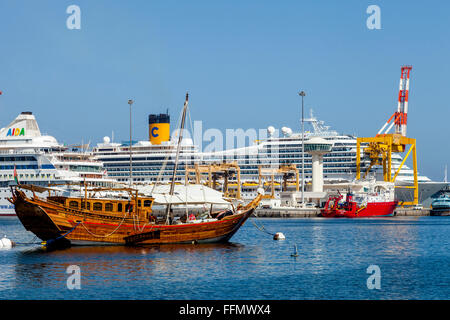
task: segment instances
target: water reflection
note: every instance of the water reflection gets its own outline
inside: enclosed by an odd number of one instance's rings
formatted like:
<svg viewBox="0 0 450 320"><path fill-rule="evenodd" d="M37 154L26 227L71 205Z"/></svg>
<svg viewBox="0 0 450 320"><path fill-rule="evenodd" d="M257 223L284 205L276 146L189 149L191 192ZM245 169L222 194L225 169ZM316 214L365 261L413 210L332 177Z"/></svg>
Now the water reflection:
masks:
<svg viewBox="0 0 450 320"><path fill-rule="evenodd" d="M76 247L49 252L41 250L38 246L19 246L6 252L0 251L0 298L19 299L234 299L415 299L450 298L450 276L441 270L448 270L450 246L450 220L442 219L265 219L260 222L271 232L283 232L286 236L286 241L274 241L271 236L260 231L250 224L245 225L233 238L233 244L159 245L131 247L118 246ZM366 289L367 269L371 264L379 265L382 272L382 288L380 292ZM67 277L66 268L71 265L78 265L81 269L81 290L68 290L66 286ZM20 224L9 226L19 241L25 242L31 237L22 231ZM291 257L295 243L298 247L298 258Z"/></svg>
<svg viewBox="0 0 450 320"><path fill-rule="evenodd" d="M64 288L67 277L66 270L69 265L76 265L80 266L84 286L95 286L101 283L123 283L140 281L146 283L151 283L153 278L164 278L168 281L179 281L180 277L184 279L194 279L223 272L228 268L232 269L234 264L240 262L233 258L237 252L245 249L244 245L233 243L223 244L171 245L157 245L133 247L119 246L100 246L72 247L67 249L48 252L39 248L25 250L17 254L17 258L14 264L14 287L47 288Z"/></svg>

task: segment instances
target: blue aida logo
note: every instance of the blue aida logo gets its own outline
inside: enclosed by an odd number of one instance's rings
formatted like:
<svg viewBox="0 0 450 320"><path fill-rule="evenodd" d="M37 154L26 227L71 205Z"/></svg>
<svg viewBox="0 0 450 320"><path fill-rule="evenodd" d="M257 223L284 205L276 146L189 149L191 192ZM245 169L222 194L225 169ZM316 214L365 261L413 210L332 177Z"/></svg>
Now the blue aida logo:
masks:
<svg viewBox="0 0 450 320"><path fill-rule="evenodd" d="M151 129L151 133L152 137L157 137L160 135L154 132L156 131L160 128L156 127L154 127Z"/></svg>
<svg viewBox="0 0 450 320"><path fill-rule="evenodd" d="M8 131L6 136L23 136L25 135L25 131L24 128L18 129L20 128L10 128Z"/></svg>

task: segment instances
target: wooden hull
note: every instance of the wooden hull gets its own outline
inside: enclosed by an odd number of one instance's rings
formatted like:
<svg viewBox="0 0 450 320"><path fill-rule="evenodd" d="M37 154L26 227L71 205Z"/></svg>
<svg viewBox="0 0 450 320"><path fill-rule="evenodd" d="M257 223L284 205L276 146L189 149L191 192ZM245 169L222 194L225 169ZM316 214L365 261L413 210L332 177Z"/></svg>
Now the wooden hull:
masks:
<svg viewBox="0 0 450 320"><path fill-rule="evenodd" d="M35 198L29 199L22 193L16 191L13 199L17 216L27 230L33 232L36 236L45 241L58 239L69 242L73 245L131 245L154 244L197 243L227 242L250 216L254 210L253 206L240 212L227 216L220 220L215 221L168 225L160 224L150 224L144 221L138 221L128 216L121 217L98 214L91 212L87 213L79 210L70 209L59 204Z"/></svg>

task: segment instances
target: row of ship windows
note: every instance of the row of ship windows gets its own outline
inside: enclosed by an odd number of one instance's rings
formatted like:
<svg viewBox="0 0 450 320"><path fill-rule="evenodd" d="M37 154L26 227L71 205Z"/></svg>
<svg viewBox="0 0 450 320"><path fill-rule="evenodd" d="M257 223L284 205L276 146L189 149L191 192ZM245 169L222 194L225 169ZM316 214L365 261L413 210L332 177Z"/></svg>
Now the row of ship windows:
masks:
<svg viewBox="0 0 450 320"><path fill-rule="evenodd" d="M134 178L131 180L139 182L140 181L157 181L157 178ZM117 178L117 181L122 182L128 182L129 180L129 178L124 178L126 179L121 178ZM183 177L176 177L175 181L185 181L185 178Z"/></svg>
<svg viewBox="0 0 450 320"><path fill-rule="evenodd" d="M134 163L133 161L132 166L135 167L143 167L141 166L155 167L159 168L164 164L160 163ZM113 163L115 164L105 163L104 166L105 168L118 167L129 167L131 163L127 162L123 162L121 163ZM173 168L174 166L174 164L170 163L172 164L166 164L166 168ZM182 163L181 162L178 166L179 168L184 167L184 164Z"/></svg>
<svg viewBox="0 0 450 320"><path fill-rule="evenodd" d="M233 160L237 160L256 159L260 158L264 159L268 157L263 153L259 155L241 155L223 156L222 159ZM163 160L174 161L174 157L170 157L166 159L165 157L132 157L132 161L159 161ZM270 152L270 150L266 153L273 154L279 154L279 158L290 157L294 157L294 155L290 155L290 153L298 153L297 150L278 150L275 152ZM340 153L332 152L323 156L324 158L331 157L352 157L357 156L355 152ZM100 158L100 160L105 163L112 162L120 162L129 161L129 159L125 157L121 158ZM183 157L181 154L180 161L184 161L188 160L191 161L196 159L196 157ZM305 153L305 158L312 158L309 154ZM204 158L205 162L206 161L215 159L210 159Z"/></svg>
<svg viewBox="0 0 450 320"><path fill-rule="evenodd" d="M351 162L356 160L352 157L342 158L338 158L332 157L334 158L328 158L324 157L323 161L326 162ZM279 157L280 159L287 158L294 158L300 160L302 158L297 155L291 154L293 155L280 155ZM305 162L312 162L311 157L307 158L306 156L305 158Z"/></svg>
<svg viewBox="0 0 450 320"><path fill-rule="evenodd" d="M137 167L133 164L133 171L136 172L143 171L158 172L162 169L160 166L156 167ZM123 167L108 167L108 173L119 172L129 172L129 164L125 165L120 165ZM258 166L252 165L248 165L244 166L241 166L241 173L252 169L258 169ZM335 168L342 167L342 165L335 163L328 163L324 164L324 168ZM343 167L348 168L356 168L356 164L347 164ZM305 168L311 168L312 166L309 161L305 161ZM166 166L165 170L169 171L174 168L170 166ZM185 166L179 166L179 171L183 171ZM287 162L280 161L281 164L288 163L292 162ZM301 164L298 164L297 168L301 169ZM277 162L272 164L277 165Z"/></svg>
<svg viewBox="0 0 450 320"><path fill-rule="evenodd" d="M324 173L349 173L357 171L354 169L324 169ZM157 176L160 174L156 172L133 172L133 177L140 176ZM259 174L258 170L241 170L241 175L255 175L255 176ZM109 174L109 176L114 177L125 177L129 176L129 172L120 173L116 173L114 172ZM165 176L171 176L173 172L164 172L160 175ZM308 174L312 174L312 170L308 169L305 169L304 172ZM238 178L234 177L230 177L230 180L235 180ZM179 173L178 176L180 176L184 177L184 173Z"/></svg>
<svg viewBox="0 0 450 320"><path fill-rule="evenodd" d="M143 167L147 167L146 170L152 170L152 166L157 171L162 165L162 163L133 163L132 166L136 168ZM331 159L324 158L323 161L325 163L335 163L344 162L346 163L355 161L351 158L329 158ZM125 167L129 168L129 162L123 162L121 163L105 163L104 166L108 171L113 169L115 167ZM260 164L277 163L276 158L272 161L267 160L263 162L258 160L256 163ZM287 156L279 158L292 158L293 161L301 162L302 158L296 158L293 156L286 155ZM309 158L305 158L304 161L306 163L311 163L313 159ZM166 167L168 169L173 168L174 164L167 164ZM179 167L180 169L184 169L184 164L180 162ZM288 163L282 159L281 159L277 162L281 163ZM250 164L250 161L245 161L245 164Z"/></svg>
<svg viewBox="0 0 450 320"><path fill-rule="evenodd" d="M137 157L133 156L131 161L162 161L166 160L166 158L167 157ZM120 162L125 161L129 161L129 157L124 157L120 158L99 158L100 161L105 162L111 162L118 161ZM184 156L180 153L180 160L189 159L190 157L190 160L194 160L195 158L194 156L188 157ZM175 155L174 157L168 157L167 159L171 161L171 158L175 159Z"/></svg>
<svg viewBox="0 0 450 320"><path fill-rule="evenodd" d="M125 204L125 206L121 203L116 204L116 205L112 203L105 203L105 206L103 207L103 204L99 202L93 202L92 207L94 211L103 211L104 207L104 211L114 211L121 212L125 209L124 213L125 212L131 211L129 210L130 204ZM151 207L151 201L149 200L144 200L143 203L139 199L138 201L138 207L144 206L145 207ZM91 202L87 202L81 201L80 208L84 209L86 205L87 210L90 210L91 206ZM74 209L78 209L79 205L78 201L70 201L69 203L69 207ZM115 208L116 210L113 209Z"/></svg>
<svg viewBox="0 0 450 320"><path fill-rule="evenodd" d="M47 187L50 182L51 179L50 179L46 181L38 181L34 180L30 181L20 181L21 184L32 184L38 186L42 186ZM0 188L2 188L9 187L12 183L12 179L5 181L0 181Z"/></svg>
<svg viewBox="0 0 450 320"><path fill-rule="evenodd" d="M132 181L155 181L158 179L156 178L151 178L153 177L147 178L141 178L133 177ZM327 173L349 173L348 170L327 170ZM130 178L115 178L120 182L128 182ZM176 177L175 181L183 181L185 180L184 176L178 177ZM231 177L230 176L229 181L235 181L237 180L235 177ZM310 175L305 175L305 179L310 179L313 177ZM258 173L257 172L253 172L253 174L257 175ZM309 171L305 171L305 173L312 173ZM328 178L326 175L323 177ZM252 191L250 188L248 191ZM241 191L245 192L245 189ZM127 176L125 175L120 175L123 176Z"/></svg>
<svg viewBox="0 0 450 320"><path fill-rule="evenodd" d="M274 150L272 153L269 149L267 152L263 152L257 155L225 155L221 158L228 160L232 160L261 159L265 159L269 157L278 157L283 158L281 157L287 156L292 153L291 157L295 155L298 156L302 155L296 151L298 150ZM355 152L351 152L341 153L331 152L324 155L324 157L353 157L357 156ZM311 158L311 155L305 152L304 157L307 158ZM210 160L214 160L215 158L208 159L206 156L203 160L206 161Z"/></svg>
<svg viewBox="0 0 450 320"><path fill-rule="evenodd" d="M302 144L278 144L280 145L276 145L276 147L273 147L273 145L268 145L264 148L270 149L273 148L271 149L279 148L277 149L286 148L296 148L300 150L301 150L302 146ZM345 146L343 147L336 147L336 146L331 150L336 151L346 151L350 149L350 148ZM352 144L347 144L349 145L356 146L356 143Z"/></svg>
<svg viewBox="0 0 450 320"><path fill-rule="evenodd" d="M39 169L38 165L15 165L17 166L11 165L0 165L0 170L10 170L14 169L15 166L16 168L17 169ZM44 169L54 169L55 167L53 165L49 164L44 164L39 168Z"/></svg>
<svg viewBox="0 0 450 320"><path fill-rule="evenodd" d="M159 174L158 172L142 173L133 172L133 176L158 176ZM109 176L114 177L125 176L129 176L129 173L110 173ZM160 175L165 176L171 176L174 174L171 172L164 172ZM179 173L176 175L181 176L181 174L184 178L184 174Z"/></svg>
<svg viewBox="0 0 450 320"><path fill-rule="evenodd" d="M52 174L18 174L18 177L21 178L47 178L54 177L54 175ZM7 178L13 178L13 174L0 174L0 177Z"/></svg>
<svg viewBox="0 0 450 320"><path fill-rule="evenodd" d="M102 168L100 167L87 166L77 165L70 165L69 168L69 170L73 171L82 172L102 172ZM63 166L59 166L60 170L61 169L65 168Z"/></svg>
<svg viewBox="0 0 450 320"><path fill-rule="evenodd" d="M0 157L0 162L11 162L28 161L36 161L36 158L31 156L8 156L4 157Z"/></svg>

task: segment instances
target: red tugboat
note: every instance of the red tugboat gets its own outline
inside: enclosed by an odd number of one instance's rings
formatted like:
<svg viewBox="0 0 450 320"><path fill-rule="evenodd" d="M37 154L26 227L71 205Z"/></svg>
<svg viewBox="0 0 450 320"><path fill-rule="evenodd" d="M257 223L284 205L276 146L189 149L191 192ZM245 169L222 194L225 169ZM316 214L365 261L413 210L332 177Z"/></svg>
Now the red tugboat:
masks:
<svg viewBox="0 0 450 320"><path fill-rule="evenodd" d="M330 196L320 214L323 217L345 217L349 218L366 217L380 217L393 216L398 202L393 199L393 192L390 190L385 190L377 187L376 192L368 193L363 193L356 195L350 192L346 194L344 202L339 202L345 197L339 193L339 196Z"/></svg>

